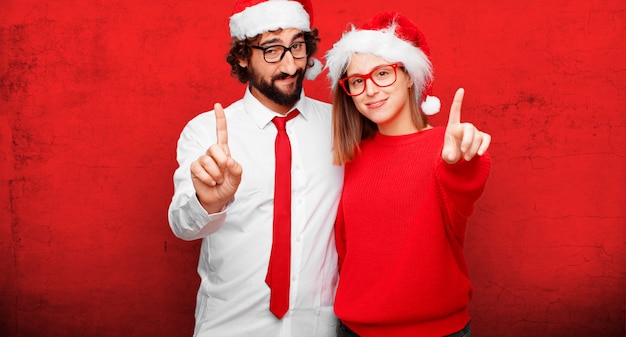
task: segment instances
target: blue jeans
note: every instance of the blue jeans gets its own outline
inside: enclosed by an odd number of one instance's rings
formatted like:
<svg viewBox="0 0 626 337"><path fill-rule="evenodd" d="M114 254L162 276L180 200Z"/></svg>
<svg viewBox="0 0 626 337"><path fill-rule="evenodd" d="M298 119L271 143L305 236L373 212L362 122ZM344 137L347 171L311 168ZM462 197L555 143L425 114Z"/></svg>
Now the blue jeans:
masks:
<svg viewBox="0 0 626 337"><path fill-rule="evenodd" d="M360 336L351 330L341 322L339 322L339 324L337 328L337 337L358 337ZM472 337L470 326L470 325L469 321L468 324L461 330L457 332L443 337Z"/></svg>

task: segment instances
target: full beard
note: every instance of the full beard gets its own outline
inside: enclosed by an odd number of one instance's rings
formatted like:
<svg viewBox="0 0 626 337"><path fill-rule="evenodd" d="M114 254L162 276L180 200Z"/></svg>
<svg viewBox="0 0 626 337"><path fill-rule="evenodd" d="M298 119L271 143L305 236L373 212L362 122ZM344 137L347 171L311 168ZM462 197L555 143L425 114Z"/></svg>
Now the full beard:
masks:
<svg viewBox="0 0 626 337"><path fill-rule="evenodd" d="M294 75L290 75L283 73L273 77L270 82L264 81L262 77L254 71L250 79L250 85L255 88L261 93L268 98L279 105L291 107L297 103L300 98L305 73L303 69L299 69ZM282 93L274 84L275 81L291 77L297 77L294 90L290 93Z"/></svg>

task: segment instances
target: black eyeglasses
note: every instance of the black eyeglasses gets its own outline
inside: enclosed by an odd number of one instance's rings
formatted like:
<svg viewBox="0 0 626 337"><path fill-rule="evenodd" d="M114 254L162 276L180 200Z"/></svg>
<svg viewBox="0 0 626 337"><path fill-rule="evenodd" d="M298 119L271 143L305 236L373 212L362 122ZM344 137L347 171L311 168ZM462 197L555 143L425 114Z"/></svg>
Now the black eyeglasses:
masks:
<svg viewBox="0 0 626 337"><path fill-rule="evenodd" d="M294 59L301 59L307 57L307 51L306 42L296 42L287 47L280 45L273 45L264 47L258 46L251 46L252 48L262 50L263 54L264 60L269 63L273 63L280 62L288 50L291 53Z"/></svg>
<svg viewBox="0 0 626 337"><path fill-rule="evenodd" d="M378 87L388 87L395 83L397 76L396 71L397 67L402 66L402 63L392 63L394 64L382 65L377 67L367 74L359 74L353 75L340 79L339 83L346 93L351 96L357 96L363 93L366 88L366 80L369 79Z"/></svg>

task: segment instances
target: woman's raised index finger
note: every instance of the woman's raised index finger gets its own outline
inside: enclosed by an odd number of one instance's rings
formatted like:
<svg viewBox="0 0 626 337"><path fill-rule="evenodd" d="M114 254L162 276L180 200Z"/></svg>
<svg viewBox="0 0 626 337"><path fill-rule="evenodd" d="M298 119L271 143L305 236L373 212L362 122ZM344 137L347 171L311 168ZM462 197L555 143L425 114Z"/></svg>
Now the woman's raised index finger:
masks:
<svg viewBox="0 0 626 337"><path fill-rule="evenodd" d="M228 140L227 123L223 108L220 103L215 103L214 108L215 115L216 121L216 128L217 144L221 144L228 145Z"/></svg>
<svg viewBox="0 0 626 337"><path fill-rule="evenodd" d="M448 123L448 125L457 124L461 123L460 122L461 108L464 95L464 90L463 88L459 88L455 94L451 107L450 112Z"/></svg>

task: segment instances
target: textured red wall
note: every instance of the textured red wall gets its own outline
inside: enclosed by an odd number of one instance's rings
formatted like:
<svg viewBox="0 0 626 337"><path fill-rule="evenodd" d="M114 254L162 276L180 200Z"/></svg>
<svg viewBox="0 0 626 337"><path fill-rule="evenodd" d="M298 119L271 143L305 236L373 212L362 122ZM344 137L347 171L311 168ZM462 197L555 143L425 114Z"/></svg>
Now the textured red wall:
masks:
<svg viewBox="0 0 626 337"><path fill-rule="evenodd" d="M191 336L195 296L199 281L195 272L199 242L184 242L173 237L167 223L167 208L171 197L176 139L184 124L199 112L209 110L217 100L227 105L241 96L245 88L229 76L224 57L228 47L227 25L233 1L128 2L124 1L0 1L0 336ZM466 87L463 118L492 133L493 174L468 228L467 254L476 290L471 308L475 336L625 336L625 279L626 81L626 5L623 0L567 1L457 1L425 2L363 0L357 1L316 1L315 25L322 31L321 57L350 21L358 24L378 11L396 9L416 19L429 41L436 73L435 94L442 98L444 113L430 121L443 125L455 88ZM308 94L321 99L329 98L326 76L305 85Z"/></svg>

